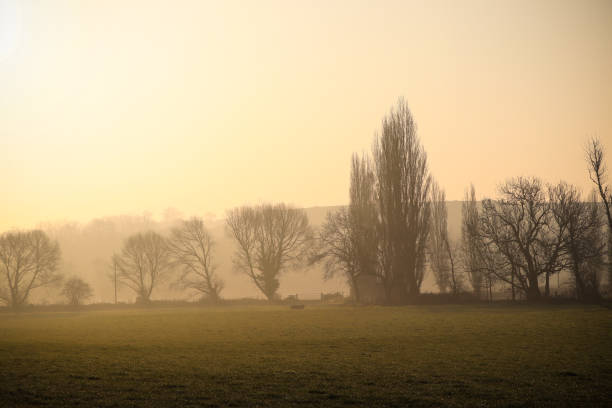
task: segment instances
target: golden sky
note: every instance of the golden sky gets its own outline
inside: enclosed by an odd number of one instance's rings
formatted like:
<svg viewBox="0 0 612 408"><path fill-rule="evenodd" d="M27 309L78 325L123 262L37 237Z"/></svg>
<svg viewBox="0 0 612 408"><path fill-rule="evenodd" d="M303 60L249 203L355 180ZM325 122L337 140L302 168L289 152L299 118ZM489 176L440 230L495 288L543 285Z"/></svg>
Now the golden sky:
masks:
<svg viewBox="0 0 612 408"><path fill-rule="evenodd" d="M537 175L548 181L566 180L590 191L582 147L588 136L599 135L608 151L607 159L612 169L612 1L568 1L288 1L46 1L0 0L0 229L34 225L40 221L85 220L98 216L149 211L158 216L166 207L176 207L187 215L213 213L222 216L228 207L264 201L285 201L302 207L347 204L351 152L369 151L382 117L401 95L405 97L412 109L435 176L451 200L461 199L468 184L474 182L479 197L494 195L496 185L509 176Z"/></svg>

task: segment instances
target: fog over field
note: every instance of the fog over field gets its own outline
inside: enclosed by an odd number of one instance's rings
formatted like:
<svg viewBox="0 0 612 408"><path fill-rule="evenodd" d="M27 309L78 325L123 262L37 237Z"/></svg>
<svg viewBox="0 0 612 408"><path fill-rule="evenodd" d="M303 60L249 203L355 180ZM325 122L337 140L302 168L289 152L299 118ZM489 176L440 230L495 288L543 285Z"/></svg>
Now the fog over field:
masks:
<svg viewBox="0 0 612 408"><path fill-rule="evenodd" d="M612 0L543 0L0 0L0 408L7 407L600 407L609 406L612 387Z"/></svg>
<svg viewBox="0 0 612 408"><path fill-rule="evenodd" d="M62 249L62 267L66 274L79 276L92 284L96 289L92 302L112 302L114 298L111 259L112 255L120 250L125 239L131 234L152 229L166 235L170 229L176 226L181 219L181 211L169 209L160 217L154 217L150 215L105 217L96 219L85 224L73 223L60 223L40 226L52 236L58 239ZM232 263L234 244L227 231L224 219L210 218L205 221L206 225L215 241L215 262L218 266L218 274L226 283L226 287L223 291L223 298L241 298L246 297L261 298L259 291L244 275L234 269ZM315 266L302 268L285 273L281 281L280 294L299 294L300 298L319 298L321 292L344 292L348 295L349 290L342 278L324 281L321 269ZM154 299L197 299L197 293L173 290L172 279L155 292ZM328 211L335 211L337 207L319 207L306 209L310 221L316 226L321 226ZM49 302L59 298L57 288L50 288L38 295L37 299ZM131 290L124 287L119 290L118 301L133 302L135 297Z"/></svg>
<svg viewBox="0 0 612 408"><path fill-rule="evenodd" d="M62 249L62 272L68 276L76 276L82 278L96 288L90 302L110 303L114 301L114 292L110 259L114 253L119 251L125 239L131 234L152 229L166 235L171 228L176 226L185 216L182 212L174 208L169 208L157 217L151 214L101 217L85 223L70 222L43 223L38 226L46 231L59 242ZM232 259L235 246L227 230L225 220L211 215L204 220L215 241L215 259L220 277L226 282L226 287L223 291L223 296L230 299L243 298L261 298L262 296L255 286L233 267ZM280 294L284 296L297 294L300 299L318 299L321 293L341 292L348 297L350 289L343 277L324 278L323 271L320 265L308 266L284 273L281 279ZM456 243L461 239L461 201L447 201L449 238ZM178 290L170 278L154 295L154 299L176 299L197 300L198 292ZM311 223L319 229L324 222L327 213L338 211L342 206L314 207L305 209ZM43 288L32 296L32 301L39 303L53 303L62 300L57 287ZM134 302L135 296L131 290L120 285L118 293L118 302ZM438 292L431 270L426 276L422 288L423 292ZM568 277L563 274L562 285L566 285Z"/></svg>
<svg viewBox="0 0 612 408"><path fill-rule="evenodd" d="M114 294L110 261L112 254L119 251L123 242L130 234L151 229L167 234L184 215L178 210L169 207L159 218L151 215L102 217L83 224L72 222L41 224L40 227L58 240L62 249L62 271L67 275L75 275L91 283L95 290L92 302L114 302ZM256 287L239 272L235 271L232 264L234 245L227 231L224 219L211 218L204 220L216 243L215 262L218 266L219 275L227 283L222 295L227 298L262 297ZM350 290L342 277L325 280L320 265L286 272L281 279L280 293L284 295L297 294L300 299L318 299L321 293L342 292L347 296ZM449 222L449 236L454 240L460 240L461 202L448 202ZM196 294L173 289L172 280L158 290L154 298L161 299L193 299ZM319 227L324 221L327 213L337 211L340 207L316 207L305 209L309 219L314 226ZM61 300L58 288L45 288L31 299L36 302L52 302ZM119 292L118 301L132 302L135 296L128 288L122 287ZM437 291L431 275L423 286L423 291Z"/></svg>

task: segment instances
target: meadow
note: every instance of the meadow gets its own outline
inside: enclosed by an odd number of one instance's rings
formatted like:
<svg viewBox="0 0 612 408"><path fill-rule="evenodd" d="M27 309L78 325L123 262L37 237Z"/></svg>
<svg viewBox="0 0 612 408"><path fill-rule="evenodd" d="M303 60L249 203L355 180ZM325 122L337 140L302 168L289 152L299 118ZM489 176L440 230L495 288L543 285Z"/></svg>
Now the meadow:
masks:
<svg viewBox="0 0 612 408"><path fill-rule="evenodd" d="M502 305L484 306L424 306L386 307L308 306L303 310L292 310L285 306L141 308L95 311L85 309L69 312L0 313L0 405L4 407L39 406L60 407L64 406L101 407L145 406L149 407L296 406L609 406L612 393L612 310L597 306L562 305L552 306Z"/></svg>

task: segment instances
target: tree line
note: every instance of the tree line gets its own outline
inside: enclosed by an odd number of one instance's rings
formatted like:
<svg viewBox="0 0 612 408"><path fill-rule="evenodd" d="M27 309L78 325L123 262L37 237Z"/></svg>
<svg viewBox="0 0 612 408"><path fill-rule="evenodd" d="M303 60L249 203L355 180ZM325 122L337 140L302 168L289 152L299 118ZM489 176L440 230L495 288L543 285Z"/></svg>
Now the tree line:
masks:
<svg viewBox="0 0 612 408"><path fill-rule="evenodd" d="M440 292L456 295L462 292L472 292L477 298L492 297L493 285L508 287L514 300L517 294L531 300L551 296L550 282L552 277L565 270L570 272L577 298L583 300L599 300L604 270L608 270L608 283L612 282L612 219L610 215L611 194L608 184L602 143L593 138L585 150L590 178L596 189L586 201L582 200L580 191L569 183L546 184L536 177L517 177L506 180L498 187L498 197L477 201L474 186L469 187L462 205L461 240L452 242L448 235L445 193L433 179L428 169L427 156L417 135L415 122L405 101L401 99L383 120L381 133L375 136L371 155L353 155L351 168L350 201L348 208L329 215L320 232L320 250L315 262L324 261L326 276L344 273L356 300L360 301L365 289L379 288L379 299L386 303L397 304L406 303L419 294L427 266L432 272Z"/></svg>
<svg viewBox="0 0 612 408"><path fill-rule="evenodd" d="M166 234L151 230L132 234L124 240L122 248L112 256L108 263L109 277L118 285L126 287L133 291L139 304L149 302L156 288L165 282L181 289L194 291L210 302L219 302L225 282L218 276L215 255L215 241L201 218L195 217L188 220L183 220ZM298 267L305 264L315 239L314 229L310 225L305 211L283 204L265 204L256 206L245 206L228 211L226 223L228 232L237 244L233 261L236 269L244 273L269 300L278 299L279 275L289 268ZM6 279L6 286L0 286L0 299L11 308L18 308L26 304L31 291L38 287L56 285L62 283L62 276L57 272L61 256L60 245L41 230L8 232L0 235L0 267ZM93 292L89 284L76 276L65 281L61 293L70 305L78 305L91 297Z"/></svg>
<svg viewBox="0 0 612 408"><path fill-rule="evenodd" d="M498 187L498 197L477 200L474 186L469 186L462 204L461 237L457 242L449 237L445 192L430 174L427 157L416 130L416 124L406 102L402 98L383 119L380 133L375 135L371 154L353 155L351 162L349 206L328 214L323 225L317 230L310 225L305 211L282 203L238 207L227 212L226 229L235 244L233 267L244 274L268 300L278 299L279 276L288 269L322 264L325 279L340 274L345 278L356 303L368 300L390 304L405 304L419 296L426 272L430 270L440 291L455 296L468 292L480 299L493 297L493 286L507 288L513 296L534 300L551 296L551 279L563 271L570 273L576 297L581 300L599 300L602 278L607 269L609 287L612 280L612 219L610 213L611 192L609 188L602 143L592 138L585 152L589 175L596 189L585 201L577 188L567 183L547 184L535 177L509 178ZM200 217L182 221L167 234L151 231L131 234L109 261L113 282L129 288L136 294L138 302L149 302L156 287L169 280L182 289L195 291L211 302L220 301L224 283L217 273L214 240ZM25 305L31 292L38 287L59 284L63 278L58 272L61 253L58 243L41 230L6 232L0 236L0 300L14 309ZM80 278L72 277L64 282L62 293L70 304L80 304L92 295L92 288Z"/></svg>

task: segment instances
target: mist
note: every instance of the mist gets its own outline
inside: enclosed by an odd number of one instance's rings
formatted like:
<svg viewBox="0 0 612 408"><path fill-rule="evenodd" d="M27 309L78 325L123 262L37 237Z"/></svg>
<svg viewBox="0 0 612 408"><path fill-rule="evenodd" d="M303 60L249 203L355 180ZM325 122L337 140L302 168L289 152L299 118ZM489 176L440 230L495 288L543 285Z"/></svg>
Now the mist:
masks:
<svg viewBox="0 0 612 408"><path fill-rule="evenodd" d="M114 293L112 256L119 252L125 240L132 234L153 230L165 236L185 218L181 212L174 208L167 208L160 217L156 218L149 214L135 216L127 215L100 217L86 223L68 222L37 225L51 237L59 242L62 253L62 262L59 268L63 275L79 277L90 284L94 290L89 302L96 303L114 303ZM230 299L251 298L263 298L257 288L240 273L234 270L232 260L235 245L227 232L224 218L207 218L205 224L215 242L214 250L215 262L218 268L217 273L226 282L222 297ZM320 266L316 266L288 272L282 276L280 291L281 296L296 295L303 299L319 299L322 293L344 292L347 296L349 289L341 278L324 281ZM200 296L197 292L176 288L176 274L157 287L152 299L197 301ZM31 299L32 303L54 303L63 302L59 287L43 288L39 293L34 293ZM336 207L322 208L306 209L310 222L315 226L321 226L327 212L336 210ZM118 284L118 302L133 303L137 297L131 289Z"/></svg>
<svg viewBox="0 0 612 408"><path fill-rule="evenodd" d="M36 226L58 242L62 251L61 273L68 277L78 277L89 283L95 289L89 303L114 303L112 256L120 250L126 238L135 233L153 230L165 235L182 220L186 218L182 212L173 207L168 207L158 218L149 213L141 215L125 215L100 217L84 223L66 221L50 223L41 223ZM215 241L215 257L219 275L226 283L223 293L224 298L234 299L263 297L255 286L234 269L232 262L234 244L226 229L225 219L212 217L205 219L205 224ZM350 289L342 278L325 279L320 264L294 271L290 271L282 276L280 290L281 296L296 295L302 299L319 299L322 293L334 293L339 292L348 296ZM199 293L175 287L176 279L171 278L155 291L154 299L188 300L193 301L198 299ZM461 202L449 202L449 234L455 241L460 238ZM33 293L31 299L33 303L60 303L64 301L58 287L47 287ZM307 208L308 220L316 227L321 227L328 212L336 212L341 206ZM118 284L118 302L132 303L137 296L129 289ZM437 292L432 276L429 276L422 287L425 292Z"/></svg>
<svg viewBox="0 0 612 408"><path fill-rule="evenodd" d="M605 0L420 1L416 0L262 0L158 1L0 0L0 407L470 407L609 406L612 377L612 2Z"/></svg>

